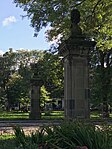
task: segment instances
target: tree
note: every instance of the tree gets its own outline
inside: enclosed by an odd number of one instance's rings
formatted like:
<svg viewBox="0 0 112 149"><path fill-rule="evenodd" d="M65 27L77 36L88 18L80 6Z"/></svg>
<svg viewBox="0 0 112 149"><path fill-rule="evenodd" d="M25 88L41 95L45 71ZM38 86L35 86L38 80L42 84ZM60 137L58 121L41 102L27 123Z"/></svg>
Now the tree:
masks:
<svg viewBox="0 0 112 149"><path fill-rule="evenodd" d="M44 54L43 58L38 61L35 68L33 69L35 74L36 74L37 78L39 78L43 83L43 84L48 92L50 93L50 98L58 98L56 97L61 98L63 95L63 65L61 60L60 59L58 54L55 54L55 55L49 52L44 52Z"/></svg>
<svg viewBox="0 0 112 149"><path fill-rule="evenodd" d="M13 73L8 81L7 86L7 93L6 91L7 95L7 103L8 101L7 107L8 105L7 109L11 109L9 108L13 107L14 104L20 103L20 99L23 97L24 97L23 89L24 91L23 87L22 78L19 74L15 73L14 74Z"/></svg>
<svg viewBox="0 0 112 149"><path fill-rule="evenodd" d="M0 99L2 104L5 104L7 101L7 97L8 99L7 94L7 85L9 78L10 80L11 74L15 72L15 63L14 59L15 55L12 50L13 49L9 49L9 51L4 54L2 58L1 56L0 63L0 70L1 68L0 75L0 96L1 94Z"/></svg>
<svg viewBox="0 0 112 149"><path fill-rule="evenodd" d="M33 73L35 73L40 74L36 77L38 77L42 80L44 88L42 88L42 99L45 100L44 94L45 96L45 93L47 98L47 93L49 93L49 98L59 97L62 95L63 89L62 81L63 77L63 67L58 55L54 55L51 53L44 51L38 51L34 50L30 51L26 50L19 50L15 52L12 51L6 52L1 60L0 67L1 71L0 72L0 98L2 104L7 102L7 110L9 110L12 105L18 102L23 104L28 102L30 98L29 96L31 79L33 75ZM35 70L31 68L31 65L36 64L37 63Z"/></svg>
<svg viewBox="0 0 112 149"><path fill-rule="evenodd" d="M102 39L106 37L109 41L104 44L109 44L108 42L111 42L108 37L103 36L108 34L111 35L112 33L112 28L111 24L112 18L111 16L112 12L111 6L112 8L112 2L109 0L70 0L72 1L64 0L61 1L57 0L58 1L51 0L53 1L45 0L14 0L15 3L22 8L23 8L23 10L27 12L27 16L31 19L31 26L34 27L35 31L35 34L36 36L42 27L46 27L49 23L51 27L48 33L48 39L53 40L60 36L60 37L67 38L70 33L69 28L70 30L70 15L71 9L76 8L76 7L80 10L81 14L81 23L80 23L83 30L87 33L93 37L100 35L99 45L101 42L102 44Z"/></svg>
<svg viewBox="0 0 112 149"><path fill-rule="evenodd" d="M28 89L28 87L30 84L30 80L33 73L34 72L31 72L30 64L33 63L39 59L42 55L42 51L40 51L32 50L34 51L22 50L14 52L13 51L12 49L8 49L10 50L4 54L2 58L1 56L0 63L1 61L0 66L0 96L1 94L0 99L1 103L5 105L5 103L7 103L7 107L11 108L10 107L10 105L18 100L19 102L21 98L29 98L29 96L30 86Z"/></svg>
<svg viewBox="0 0 112 149"><path fill-rule="evenodd" d="M112 50L106 51L97 50L95 53L91 53L94 54L94 62L92 62L91 67L92 81L91 85L92 91L92 95L91 97L94 103L98 104L102 103L103 105L102 104L103 117L108 117L109 115L109 108L108 110L109 106L107 105L111 104L112 100L111 101L112 97L111 91L112 89L112 57L111 59L112 55Z"/></svg>
<svg viewBox="0 0 112 149"><path fill-rule="evenodd" d="M46 89L44 85L41 87L41 98L40 96L41 107L45 107L46 100L47 101L51 100L50 99L50 95L49 97L50 94Z"/></svg>
<svg viewBox="0 0 112 149"><path fill-rule="evenodd" d="M31 19L31 26L34 27L35 31L35 35L36 37L38 33L42 27L46 27L49 23L51 27L48 32L47 32L49 40L53 40L57 39L57 41L60 40L68 38L69 35L70 37L70 25L71 27L70 19L70 15L71 9L76 8L74 7L78 8L81 14L81 20L80 25L84 33L94 39L97 43L97 50L102 51L98 53L100 53L99 61L100 65L100 74L105 75L103 74L107 75L108 74L103 72L105 71L103 70L109 70L109 73L112 66L111 65L106 69L104 67L104 66L100 60L103 59L103 54L100 54L103 53L111 53L112 49L112 41L111 43L112 37L112 24L111 26L112 18L112 2L109 0L70 0L72 1L64 0L61 1L57 0L58 1L52 0L53 1L45 0L33 0L35 1L29 0L14 0L15 3L19 6L23 8L23 10L27 12L27 16ZM102 77L101 78L103 83L102 82L102 90L104 90L103 88L105 88L103 84L106 84L109 88L110 84L109 81L108 81ZM107 56L109 61L111 60L111 56ZM102 98L105 98L104 97L104 92L102 91ZM112 80L111 77L110 75L110 80ZM109 99L105 99L106 101Z"/></svg>

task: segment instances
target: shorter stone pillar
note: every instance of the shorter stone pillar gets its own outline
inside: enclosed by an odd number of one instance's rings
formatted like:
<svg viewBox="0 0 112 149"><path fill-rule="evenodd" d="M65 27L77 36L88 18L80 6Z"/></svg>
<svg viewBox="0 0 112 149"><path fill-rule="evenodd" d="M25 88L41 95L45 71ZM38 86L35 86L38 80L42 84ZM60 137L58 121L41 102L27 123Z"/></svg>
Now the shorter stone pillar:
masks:
<svg viewBox="0 0 112 149"><path fill-rule="evenodd" d="M41 119L40 104L40 94L41 80L35 78L34 80L34 77L31 81L31 106L29 118L32 119Z"/></svg>

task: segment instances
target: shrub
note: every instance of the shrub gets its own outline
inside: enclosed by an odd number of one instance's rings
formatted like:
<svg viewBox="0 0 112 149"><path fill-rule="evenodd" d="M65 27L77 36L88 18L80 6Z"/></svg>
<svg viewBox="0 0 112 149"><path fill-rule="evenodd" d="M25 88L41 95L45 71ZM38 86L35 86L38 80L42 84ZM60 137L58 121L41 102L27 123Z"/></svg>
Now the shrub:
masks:
<svg viewBox="0 0 112 149"><path fill-rule="evenodd" d="M69 149L84 148L84 147L87 149L112 149L112 127L110 126L105 125L103 126L100 125L100 127L88 124L76 122L65 122L59 126L46 126L40 127L40 129L34 133L31 134L31 136L26 136L21 128L17 127L14 128L15 133L17 142L21 148L22 149L37 149L41 148L46 149Z"/></svg>

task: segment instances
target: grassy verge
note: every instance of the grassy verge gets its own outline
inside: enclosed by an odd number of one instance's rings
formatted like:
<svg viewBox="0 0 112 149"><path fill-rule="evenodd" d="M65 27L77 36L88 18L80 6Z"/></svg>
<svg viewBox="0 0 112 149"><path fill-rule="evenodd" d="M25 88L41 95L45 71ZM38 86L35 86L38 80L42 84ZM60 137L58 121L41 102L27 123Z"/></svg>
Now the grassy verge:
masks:
<svg viewBox="0 0 112 149"><path fill-rule="evenodd" d="M42 119L52 119L50 120L57 119L64 119L64 111L45 111L47 112L43 112L42 115Z"/></svg>
<svg viewBox="0 0 112 149"><path fill-rule="evenodd" d="M20 111L16 112L15 111L13 112L0 112L0 120L24 120L27 119L25 120L29 119L29 113L19 112ZM41 115L42 119L48 119L52 120L55 119L53 120L58 119L64 119L64 111L44 111L46 112L42 112ZM92 119L97 119L95 120L100 119L101 119L101 114L97 111L93 111L95 112L91 112L90 117ZM112 118L112 114L110 114L110 118Z"/></svg>
<svg viewBox="0 0 112 149"><path fill-rule="evenodd" d="M17 112L0 112L0 120L18 120L16 119L21 120L29 119L29 113ZM41 116L42 114L42 119L63 119L64 117L64 111L44 111L46 112L42 112L42 113Z"/></svg>
<svg viewBox="0 0 112 149"><path fill-rule="evenodd" d="M7 119L5 120L11 119L9 120L13 119L11 120L16 119L28 119L29 115L29 113L18 112L20 111L17 112L13 111L9 112L2 111L4 112L0 112L0 120L4 120Z"/></svg>

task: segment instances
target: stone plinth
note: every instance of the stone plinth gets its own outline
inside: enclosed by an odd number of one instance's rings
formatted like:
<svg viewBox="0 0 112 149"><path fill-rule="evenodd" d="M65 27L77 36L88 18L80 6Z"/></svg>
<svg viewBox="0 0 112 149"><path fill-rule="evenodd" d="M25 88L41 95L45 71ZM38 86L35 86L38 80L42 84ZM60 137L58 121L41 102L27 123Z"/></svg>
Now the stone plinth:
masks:
<svg viewBox="0 0 112 149"><path fill-rule="evenodd" d="M88 73L88 54L89 50L94 47L95 43L95 42L86 39L82 36L79 37L71 38L70 38L62 43L59 48L59 53L63 56L64 64L64 102L65 118L69 119L82 118L89 118L89 92Z"/></svg>
<svg viewBox="0 0 112 149"><path fill-rule="evenodd" d="M31 81L31 106L29 118L32 119L40 119L41 118L40 105L40 93L41 81L37 79L33 78Z"/></svg>

